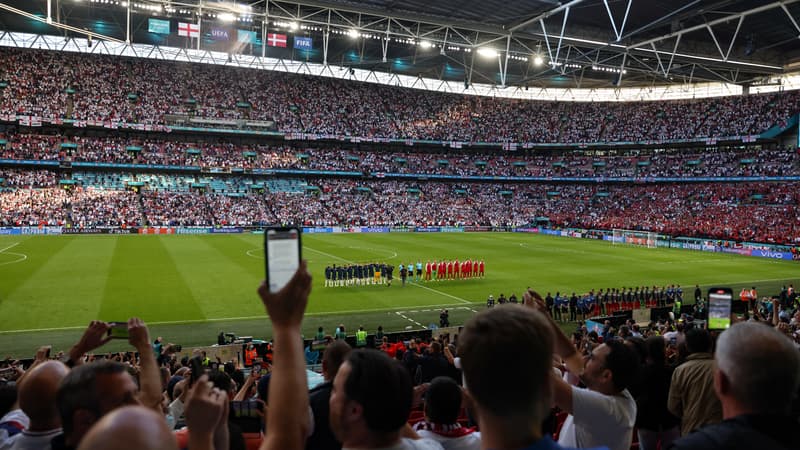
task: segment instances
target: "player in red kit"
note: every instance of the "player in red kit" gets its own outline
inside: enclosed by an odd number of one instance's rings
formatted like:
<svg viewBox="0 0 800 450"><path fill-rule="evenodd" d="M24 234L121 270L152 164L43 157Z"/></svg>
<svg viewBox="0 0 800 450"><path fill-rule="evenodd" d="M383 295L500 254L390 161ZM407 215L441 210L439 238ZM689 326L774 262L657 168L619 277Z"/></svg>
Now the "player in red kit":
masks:
<svg viewBox="0 0 800 450"><path fill-rule="evenodd" d="M455 279L459 279L460 277L460 267L461 267L460 263L458 259L456 259L453 264L454 268L454 277Z"/></svg>
<svg viewBox="0 0 800 450"><path fill-rule="evenodd" d="M486 276L485 275L485 270L484 261L482 260L480 260L479 265L479 275L482 277Z"/></svg>
<svg viewBox="0 0 800 450"><path fill-rule="evenodd" d="M447 277L448 279L452 279L453 275L453 261L451 260L452 261L448 261L446 265L447 273Z"/></svg>
<svg viewBox="0 0 800 450"><path fill-rule="evenodd" d="M425 266L425 279L426 281L430 281L431 280L432 270L432 263L429 261L428 261Z"/></svg>
<svg viewBox="0 0 800 450"><path fill-rule="evenodd" d="M439 269L437 273L437 280L441 280L446 278L446 263L443 259L439 264Z"/></svg>

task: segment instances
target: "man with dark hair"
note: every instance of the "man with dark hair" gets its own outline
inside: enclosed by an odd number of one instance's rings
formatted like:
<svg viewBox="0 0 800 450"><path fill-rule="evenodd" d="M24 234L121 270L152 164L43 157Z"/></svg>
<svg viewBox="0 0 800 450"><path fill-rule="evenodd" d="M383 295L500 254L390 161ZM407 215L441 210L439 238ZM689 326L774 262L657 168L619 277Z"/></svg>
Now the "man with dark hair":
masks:
<svg viewBox="0 0 800 450"><path fill-rule="evenodd" d="M407 423L412 403L413 392L411 377L398 361L390 359L385 353L372 350L354 350L348 356L335 377L330 402L330 422L333 432L345 448L377 449L382 448L390 448L398 450L427 449L441 449L440 445L430 440L406 438L401 435Z"/></svg>
<svg viewBox="0 0 800 450"><path fill-rule="evenodd" d="M534 306L543 314L556 342L556 352L565 362L565 368L582 381L586 389L577 388L564 381L560 375L551 375L553 387L553 399L555 404L569 415L562 428L557 442L562 445L581 448L607 445L610 450L629 450L633 437L633 430L636 420L636 403L627 388L636 379L639 366L639 359L634 350L627 346L620 340L609 340L594 348L585 361L558 325L547 314L547 307L543 298L536 291L529 290L525 294L525 303Z"/></svg>
<svg viewBox="0 0 800 450"><path fill-rule="evenodd" d="M447 450L480 450L481 446L480 433L471 428L466 428L457 423L463 399L463 394L461 388L451 377L437 377L431 381L425 393L425 420L414 425L414 430L422 437L437 441Z"/></svg>
<svg viewBox="0 0 800 450"><path fill-rule="evenodd" d="M433 341L425 353L419 358L418 363L420 374L419 382L424 383L429 382L439 376L446 376L450 371L450 364L447 358L444 354L442 344L438 341Z"/></svg>
<svg viewBox="0 0 800 450"><path fill-rule="evenodd" d="M582 372L572 373L579 376L587 388L585 389L570 385L560 377L554 377L554 390L555 404L570 414L560 432L559 443L568 446L584 447L606 445L612 450L627 450L631 445L636 416L636 403L627 389L636 378L639 361L636 353L621 340L612 339L595 348L588 356Z"/></svg>
<svg viewBox="0 0 800 450"><path fill-rule="evenodd" d="M681 419L681 436L686 435L696 429L705 425L717 423L722 420L722 407L714 389L713 375L714 371L714 361L711 353L712 345L711 337L707 330L697 328L693 328L685 333L685 342L689 355L686 361L675 369L670 386L668 402L668 408L672 414Z"/></svg>
<svg viewBox="0 0 800 450"><path fill-rule="evenodd" d="M53 438L53 449L76 447L89 428L105 414L121 406L134 404L140 404L161 413L162 387L159 369L152 349L147 327L141 319L133 317L127 322L128 342L138 350L140 371L138 386L123 364L107 360L81 365L85 353L99 347L110 340L108 333L111 324L100 321L92 321L78 343L70 349L67 366L77 366L63 379L57 395L57 402L62 424L63 434Z"/></svg>
<svg viewBox="0 0 800 450"><path fill-rule="evenodd" d="M552 364L554 352L566 356L568 364L576 368L582 365L580 357L575 355L570 343L562 333L555 335L547 317L532 308L519 305L508 305L507 307L485 310L468 321L459 337L459 363L463 373L465 390L473 413L481 429L481 438L484 448L501 449L557 449L561 447L554 443L548 434L542 431L542 424L550 411L554 378ZM514 372L525 383L507 383L497 382L497 374ZM524 298L526 306L531 304L530 293L526 293ZM542 308L547 308L542 301Z"/></svg>
<svg viewBox="0 0 800 450"><path fill-rule="evenodd" d="M721 402L724 420L720 424L708 425L674 443L673 450L736 450L763 449L786 450L800 448L800 440L797 436L797 419L790 415L793 397L800 387L800 354L792 342L774 328L760 323L739 323L722 333L718 341L715 357L716 363L713 378L714 389Z"/></svg>
<svg viewBox="0 0 800 450"><path fill-rule="evenodd" d="M104 415L116 408L127 405L139 405L136 383L123 364L109 360L103 360L75 367L63 380L56 396L63 429L63 435L56 437L53 442L53 448L75 448L94 423Z"/></svg>
<svg viewBox="0 0 800 450"><path fill-rule="evenodd" d="M352 349L344 340L337 340L324 349L322 364L322 374L325 382L311 390L309 394L309 402L313 417L313 431L306 441L305 449L310 450L326 450L330 449L337 450L341 449L342 445L335 437L330 427L329 418L330 413L329 404L333 381L341 365Z"/></svg>

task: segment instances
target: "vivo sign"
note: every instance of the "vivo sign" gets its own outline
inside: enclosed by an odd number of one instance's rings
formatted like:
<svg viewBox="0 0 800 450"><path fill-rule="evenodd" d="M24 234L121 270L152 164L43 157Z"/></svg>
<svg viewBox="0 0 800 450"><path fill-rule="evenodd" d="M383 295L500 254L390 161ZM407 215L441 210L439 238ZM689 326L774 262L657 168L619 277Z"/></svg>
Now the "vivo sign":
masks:
<svg viewBox="0 0 800 450"><path fill-rule="evenodd" d="M767 250L752 250L751 253L752 256L767 258L775 259L779 259L792 260L792 254L788 252L782 252Z"/></svg>

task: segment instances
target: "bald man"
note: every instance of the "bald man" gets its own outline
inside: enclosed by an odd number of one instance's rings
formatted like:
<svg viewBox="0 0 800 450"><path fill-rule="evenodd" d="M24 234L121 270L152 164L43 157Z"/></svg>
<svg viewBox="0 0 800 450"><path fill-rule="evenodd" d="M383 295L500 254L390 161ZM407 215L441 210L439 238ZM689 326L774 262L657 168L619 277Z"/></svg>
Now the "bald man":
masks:
<svg viewBox="0 0 800 450"><path fill-rule="evenodd" d="M81 441L77 450L178 450L177 441L172 433L168 428L163 417L151 410L142 406L127 406L116 409L102 417L90 430Z"/></svg>
<svg viewBox="0 0 800 450"><path fill-rule="evenodd" d="M722 333L718 339L714 358L716 363L713 375L713 388L722 405L723 422L706 426L674 442L672 450L749 450L753 449L794 450L800 448L800 438L797 433L797 417L791 413L794 395L800 388L800 353L792 340L771 326L756 322L743 322L734 325Z"/></svg>
<svg viewBox="0 0 800 450"><path fill-rule="evenodd" d="M69 370L64 364L58 361L47 361L38 365L28 372L19 385L19 399L20 407L30 419L30 426L13 439L12 450L29 450L49 448L51 439L62 432L60 415L56 403L56 398L59 386L63 378L68 374Z"/></svg>

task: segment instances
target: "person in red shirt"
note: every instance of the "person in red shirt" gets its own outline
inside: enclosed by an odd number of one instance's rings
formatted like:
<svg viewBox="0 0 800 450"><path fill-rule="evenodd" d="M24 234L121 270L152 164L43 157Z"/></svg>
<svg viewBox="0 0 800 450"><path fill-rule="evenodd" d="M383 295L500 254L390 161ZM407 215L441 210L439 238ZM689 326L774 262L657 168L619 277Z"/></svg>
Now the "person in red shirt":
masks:
<svg viewBox="0 0 800 450"><path fill-rule="evenodd" d="M453 277L453 261L448 261L446 265L447 271L447 277L448 279L452 279Z"/></svg>
<svg viewBox="0 0 800 450"><path fill-rule="evenodd" d="M478 261L473 261L472 266L473 264L472 271L472 276L474 277L478 277L479 267Z"/></svg>
<svg viewBox="0 0 800 450"><path fill-rule="evenodd" d="M454 276L455 279L459 279L460 277L460 269L461 265L459 261L459 260L456 259L453 264Z"/></svg>
<svg viewBox="0 0 800 450"><path fill-rule="evenodd" d="M429 281L431 280L432 270L432 262L428 261L425 266L425 281Z"/></svg>
<svg viewBox="0 0 800 450"><path fill-rule="evenodd" d="M479 263L479 275L482 277L486 276L485 275L485 269L484 262L482 259Z"/></svg>
<svg viewBox="0 0 800 450"><path fill-rule="evenodd" d="M440 280L445 279L446 275L446 263L443 259L439 264L439 268L437 274L437 280Z"/></svg>

